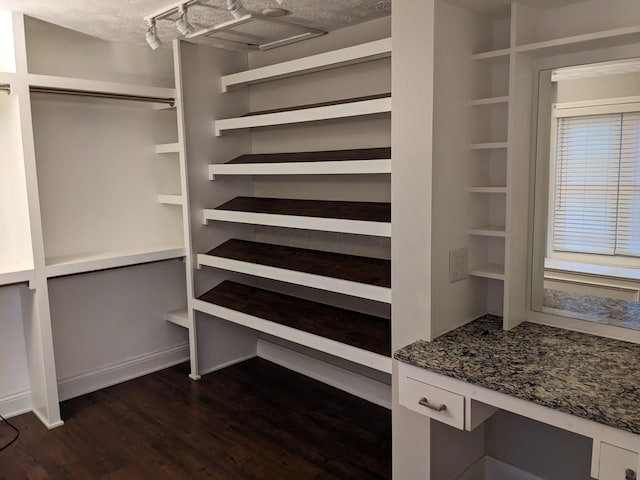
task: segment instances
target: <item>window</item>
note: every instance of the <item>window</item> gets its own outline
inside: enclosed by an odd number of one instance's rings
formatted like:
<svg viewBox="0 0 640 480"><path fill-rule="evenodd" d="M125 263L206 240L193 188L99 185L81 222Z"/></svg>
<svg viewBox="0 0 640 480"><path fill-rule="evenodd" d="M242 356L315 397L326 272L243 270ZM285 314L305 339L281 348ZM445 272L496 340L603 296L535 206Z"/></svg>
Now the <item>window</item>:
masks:
<svg viewBox="0 0 640 480"><path fill-rule="evenodd" d="M553 219L550 235L553 252L570 252L614 256L640 257L640 103L636 97L632 99L610 99L608 104L601 102L578 102L570 104L556 104L554 108L553 137L555 144L552 148L554 162L551 174L553 187L550 212Z"/></svg>

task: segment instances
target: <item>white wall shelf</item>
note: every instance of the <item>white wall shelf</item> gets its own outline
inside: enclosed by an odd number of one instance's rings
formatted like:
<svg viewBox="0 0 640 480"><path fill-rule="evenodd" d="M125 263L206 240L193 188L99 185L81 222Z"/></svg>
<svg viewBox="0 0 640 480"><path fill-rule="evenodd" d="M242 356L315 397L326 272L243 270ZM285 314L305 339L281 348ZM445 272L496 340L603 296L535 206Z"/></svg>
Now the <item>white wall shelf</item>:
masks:
<svg viewBox="0 0 640 480"><path fill-rule="evenodd" d="M504 265L492 264L484 264L473 268L470 268L468 273L472 276L485 278L504 281L505 277Z"/></svg>
<svg viewBox="0 0 640 480"><path fill-rule="evenodd" d="M258 154L244 155L224 164L210 164L208 168L210 180L214 180L215 175L316 175L367 174L386 174L391 173L391 153L390 148L375 148L335 151L329 151L269 154Z"/></svg>
<svg viewBox="0 0 640 480"><path fill-rule="evenodd" d="M504 226L486 225L487 226L482 226L469 229L469 234L479 236L498 237L502 237L502 238L506 237L506 231Z"/></svg>
<svg viewBox="0 0 640 480"><path fill-rule="evenodd" d="M287 200L264 198L237 197L215 209L203 209L203 221L205 225L211 220L290 228L386 237L391 237L390 204L369 202L347 202L300 200Z"/></svg>
<svg viewBox="0 0 640 480"><path fill-rule="evenodd" d="M231 89L284 78L311 73L334 68L385 58L391 56L391 38L379 40L341 49L267 66L228 75L222 76L221 81L222 91L227 92Z"/></svg>
<svg viewBox="0 0 640 480"><path fill-rule="evenodd" d="M46 274L48 278L120 267L177 258L185 256L185 247L176 245L162 245L154 247L132 248L100 252L46 258Z"/></svg>
<svg viewBox="0 0 640 480"><path fill-rule="evenodd" d="M487 194L507 194L507 186L474 186L469 189L470 193Z"/></svg>
<svg viewBox="0 0 640 480"><path fill-rule="evenodd" d="M484 106L489 105L504 104L509 102L509 96L499 96L495 97L490 97L474 99L470 103L471 106Z"/></svg>
<svg viewBox="0 0 640 480"><path fill-rule="evenodd" d="M508 62L511 51L512 50L508 48L503 49L477 53L472 55L472 60L477 61L484 61L492 63L503 63Z"/></svg>
<svg viewBox="0 0 640 480"><path fill-rule="evenodd" d="M170 311L165 314L165 320L166 320L176 325L189 329L190 327L187 308L181 308L183 309L178 309Z"/></svg>
<svg viewBox="0 0 640 480"><path fill-rule="evenodd" d="M166 194L159 194L158 199L159 203L170 205L180 205L180 206L184 205L184 198L182 195Z"/></svg>
<svg viewBox="0 0 640 480"><path fill-rule="evenodd" d="M313 106L293 110L279 111L271 113L258 113L240 117L216 120L214 124L215 135L220 136L224 131L271 126L311 122L386 113L391 112L391 98L387 94L379 98L347 100L341 103L323 106Z"/></svg>
<svg viewBox="0 0 640 480"><path fill-rule="evenodd" d="M141 97L163 99L175 99L176 95L176 90L172 88L145 86L91 80L36 74L28 74L28 82L30 87L40 87L55 90L67 90L92 93L121 95L135 97Z"/></svg>
<svg viewBox="0 0 640 480"><path fill-rule="evenodd" d="M489 150L504 149L508 148L508 142L484 142L482 143L476 143L470 145L470 149L475 150Z"/></svg>
<svg viewBox="0 0 640 480"><path fill-rule="evenodd" d="M33 280L34 276L34 269L25 265L17 264L0 263L0 286L18 283L29 282Z"/></svg>
<svg viewBox="0 0 640 480"><path fill-rule="evenodd" d="M159 144L155 146L155 152L159 154L178 153L179 153L180 149L180 144L178 143L169 143L165 144Z"/></svg>
<svg viewBox="0 0 640 480"><path fill-rule="evenodd" d="M618 46L628 44L635 43L640 41L640 25L590 33L517 46L515 52L535 56L547 56L573 53L588 50Z"/></svg>

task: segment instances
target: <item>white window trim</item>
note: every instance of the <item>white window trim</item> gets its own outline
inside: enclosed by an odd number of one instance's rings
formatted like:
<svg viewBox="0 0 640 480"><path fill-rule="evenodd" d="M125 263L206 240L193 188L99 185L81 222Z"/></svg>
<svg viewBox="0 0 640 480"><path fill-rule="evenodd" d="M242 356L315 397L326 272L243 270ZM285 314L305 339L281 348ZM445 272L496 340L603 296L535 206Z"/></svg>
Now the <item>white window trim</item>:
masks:
<svg viewBox="0 0 640 480"><path fill-rule="evenodd" d="M599 274L622 278L640 279L640 262L640 258L632 257L590 254L557 251L553 249L553 228L555 217L556 184L555 177L556 171L557 119L563 117L632 112L640 111L640 96L623 97L573 102L553 103L552 109L550 148L549 191L547 240L546 247L545 268L555 268L585 273Z"/></svg>

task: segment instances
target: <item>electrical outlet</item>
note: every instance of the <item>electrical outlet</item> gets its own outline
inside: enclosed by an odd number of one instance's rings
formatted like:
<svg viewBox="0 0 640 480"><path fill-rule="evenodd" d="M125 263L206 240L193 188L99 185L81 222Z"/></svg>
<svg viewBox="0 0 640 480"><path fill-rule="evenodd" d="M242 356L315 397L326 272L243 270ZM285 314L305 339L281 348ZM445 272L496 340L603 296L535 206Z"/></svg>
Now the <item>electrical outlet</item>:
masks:
<svg viewBox="0 0 640 480"><path fill-rule="evenodd" d="M467 267L468 252L466 247L465 247L449 251L449 279L450 283L462 280L468 278Z"/></svg>

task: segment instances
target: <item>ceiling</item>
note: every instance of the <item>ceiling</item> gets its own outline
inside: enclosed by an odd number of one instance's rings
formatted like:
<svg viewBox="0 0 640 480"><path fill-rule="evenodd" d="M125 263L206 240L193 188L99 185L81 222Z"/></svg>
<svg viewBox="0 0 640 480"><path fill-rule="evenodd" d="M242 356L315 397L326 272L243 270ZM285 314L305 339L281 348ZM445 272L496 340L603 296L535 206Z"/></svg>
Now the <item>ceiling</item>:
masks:
<svg viewBox="0 0 640 480"><path fill-rule="evenodd" d="M105 40L145 45L145 25L143 18L176 2L176 0L0 0L0 9L13 10L73 30ZM391 0L279 0L244 0L243 4L248 11L260 13L265 8L282 7L292 12L283 19L327 31L330 31L389 15L391 10ZM234 17L226 10L226 0L201 0L220 9L197 7L190 8L189 19L195 26L208 27L227 21ZM173 22L161 20L158 24L158 35L166 45L170 40L179 36ZM228 44L217 44L222 47L228 47Z"/></svg>

